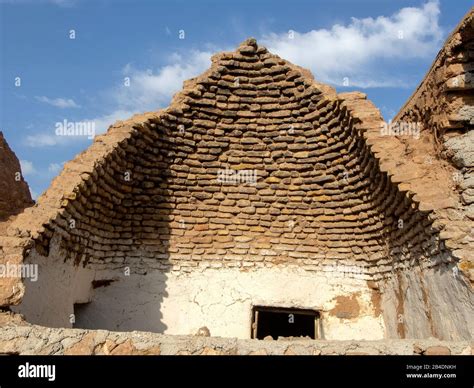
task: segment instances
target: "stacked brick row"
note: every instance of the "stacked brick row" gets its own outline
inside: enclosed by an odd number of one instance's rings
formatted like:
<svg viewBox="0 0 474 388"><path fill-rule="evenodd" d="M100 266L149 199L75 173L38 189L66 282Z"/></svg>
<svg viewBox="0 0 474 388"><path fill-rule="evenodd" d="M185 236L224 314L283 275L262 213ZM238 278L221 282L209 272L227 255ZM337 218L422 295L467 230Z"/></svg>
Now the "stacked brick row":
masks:
<svg viewBox="0 0 474 388"><path fill-rule="evenodd" d="M147 118L88 171L74 190L62 196L61 211L35 236L37 249L46 256L53 233L61 235L63 248L78 263L113 261L130 261L149 258L169 264L192 268L205 261L217 266L271 266L277 264L297 264L311 270L342 271L349 266L357 268L355 275L368 278L381 278L397 267L409 266L440 254L442 250L429 218L406 193L401 192L385 173L380 171L379 163L368 145L355 119L342 100L322 90L296 67L258 47L254 40L248 40L235 52L216 55L211 70L190 83L167 110ZM218 178L225 171L250 171L256 180L245 179L237 182Z"/></svg>

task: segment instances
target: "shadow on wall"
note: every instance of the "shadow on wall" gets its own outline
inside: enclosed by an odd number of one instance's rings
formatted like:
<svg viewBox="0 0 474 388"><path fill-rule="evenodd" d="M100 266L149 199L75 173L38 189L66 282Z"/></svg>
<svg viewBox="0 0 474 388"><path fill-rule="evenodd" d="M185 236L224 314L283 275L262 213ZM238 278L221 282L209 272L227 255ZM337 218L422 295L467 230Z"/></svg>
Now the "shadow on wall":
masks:
<svg viewBox="0 0 474 388"><path fill-rule="evenodd" d="M99 329L129 331L138 330L162 333L168 328L162 321L161 305L163 298L167 297L166 286L167 276L165 266L161 269L144 268L144 264L138 259L134 262L118 264L104 264L92 263L77 266L71 258L67 258L67 251L59 246L58 237L51 239L51 249L47 258L33 251L24 264L37 265L38 276L36 281L24 278L26 291L21 304L12 308L13 311L23 314L28 322L49 327L69 327L89 329Z"/></svg>
<svg viewBox="0 0 474 388"><path fill-rule="evenodd" d="M381 282L382 296L382 308L388 338L428 338L432 337L444 340L471 340L474 336L474 294L468 280L457 266L457 261L441 240L438 231L433 229L427 214L416 209L407 197L394 215L398 218L399 226L394 228L386 242L392 262L393 271L391 276ZM399 198L404 196L397 194Z"/></svg>
<svg viewBox="0 0 474 388"><path fill-rule="evenodd" d="M181 300L164 312L168 319L164 323L163 301L168 298L170 254L179 252L181 257L190 255L190 248L196 247L193 241L183 238L184 232L192 232L204 249L217 230L198 230L191 221L195 211L203 211L202 203L197 196L202 195L202 188L192 185L177 173L187 155L171 141L169 129L153 132L154 136L143 147L150 151L127 154L125 162L114 172L113 183L125 186L123 198L113 204L114 216L111 223L120 236L104 248L105 256L83 255L81 260L76 260L68 242L56 232L49 244L49 250L40 254L39 247L28 256L28 263L38 263L40 275L37 282L28 282L24 299L18 310L24 314L29 322L54 327L70 327L127 331L138 330L162 333L175 331L176 326L189 334L206 322L196 322L196 329L192 325L188 300ZM394 186L390 186L396 198L387 205L397 210L390 225L391 235L379 243L388 245L389 250L395 252L394 257L410 261L410 269L399 273L383 283L382 304L388 338L472 338L472 324L469 315L472 310L472 292L463 286L462 280L449 277L442 268L420 271L418 265L423 259L423 253L435 261L439 256L429 254L436 244L436 240L430 240L435 234L426 223L425 217L411 207ZM85 211L93 211L104 201L102 194L104 177L97 177L97 193L87 199ZM81 250L92 252L95 245L93 235ZM181 203L172 193L180 179ZM145 141L143 134L137 134L132 146ZM404 219L404 228L398 229L396 215ZM130 170L130 181L123 181L123 174ZM194 292L191 287L179 289L184 292ZM83 226L79 220L75 226L79 229ZM373 196L370 200L377 202L380 198ZM410 252L410 256L402 256L403 252Z"/></svg>
<svg viewBox="0 0 474 388"><path fill-rule="evenodd" d="M427 338L432 337L448 340L472 339L474 335L474 295L468 281L456 265L457 261L450 250L441 240L438 230L434 229L427 213L420 210L416 204L406 193L400 192L388 176L376 166L371 171L373 179L367 190L367 201L375 208L381 208L379 221L383 223L384 235L378 241L379 246L386 248L384 253L377 252L370 258L377 266L378 272L388 271L387 276L380 281L377 287L381 292L382 309L386 328L386 338ZM363 164L362 158L367 152L367 147L363 145L359 165Z"/></svg>
<svg viewBox="0 0 474 388"><path fill-rule="evenodd" d="M13 309L23 314L28 322L51 327L70 327L92 329L123 330L139 330L162 333L168 328L162 321L161 304L167 294L166 289L167 273L170 267L169 258L169 249L173 232L170 224L174 218L171 198L168 193L170 172L169 165L176 162L172 152L164 146L159 147L155 145L165 143L170 134L156 131L155 137L148 146L154 148L146 156L143 151L129 154L124 159L121 154L111 174L105 167L93 183L94 193L68 214L75 214L75 225L68 236L64 234L64 226L52 225L55 229L46 249L38 242L25 259L25 263L37 265L39 274L37 281L25 280L26 291L21 304ZM142 140L143 134L139 133L136 137L128 140L132 147ZM110 184L114 185L112 194L120 189L121 198L110 199ZM104 202L109 210L106 218L96 210L104 208ZM92 215L96 218L91 222L85 223ZM103 233L109 233L104 239ZM84 234L88 236L87 240L83 238Z"/></svg>
<svg viewBox="0 0 474 388"><path fill-rule="evenodd" d="M107 264L95 258L86 265L94 272L94 279L91 284L90 299L85 303L76 300L74 307L75 319L74 327L78 328L129 331L135 330L164 333L168 327L163 321L162 302L168 295L166 289L169 269L170 247L173 243L172 223L175 218L173 211L174 201L169 189L173 182L170 165L180 164L170 138L174 135L169 130L153 131L154 139L149 144L143 145L147 141L142 132L136 135L134 147L139 143L148 151L127 154L127 171L118 171L115 180L130 186L116 211L121 214L126 234L129 249L118 252L118 256L107 259ZM129 172L130 181L123 181L123 172Z"/></svg>
<svg viewBox="0 0 474 388"><path fill-rule="evenodd" d="M457 268L456 263L443 263L431 268L422 268L418 265L408 269L396 271L396 275L384 281L381 286L382 292L382 307L386 327L386 338L428 338L432 337L444 340L471 340L474 336L474 296L471 288L467 280Z"/></svg>
<svg viewBox="0 0 474 388"><path fill-rule="evenodd" d="M167 296L166 289L166 272L155 270L145 274L135 274L122 278L113 277L112 284L106 285L104 280L101 286L93 283L96 287L93 291L91 303L75 303L74 308L76 321L73 327L88 329L102 329L114 331L146 331L160 333L164 333L167 327L162 321L163 316L160 306L163 300ZM108 277L113 274L110 270L100 274L101 277Z"/></svg>
<svg viewBox="0 0 474 388"><path fill-rule="evenodd" d="M44 262L42 289L31 289L25 299L37 314L58 325L71 325L68 316L73 313L75 327L123 330L171 331L177 326L193 330L188 306L197 309L196 316L210 320L209 310L213 309L224 327L236 322L233 306L239 295L230 293L225 304L222 295L232 289L232 278L217 291L207 277L197 288L176 288L174 272L169 272L173 260L179 263L180 273L193 272L200 261L209 261L219 274L226 273L222 257L235 267L246 263L244 272L251 273L250 269L290 264L316 271L323 268L325 258L335 263L328 271L338 272L337 263L361 266L368 274L386 275L394 268L394 278L384 283L384 316L389 325L393 324L388 337L412 335L445 337L447 328L433 319L435 308L463 324L467 321L469 304L458 297L456 286L445 291L446 285L436 277L431 278L433 293L449 294L454 308L438 305L427 290L428 270L415 282L398 282L394 264L406 264L407 276L425 258L436 260L439 252L430 249L437 244L424 215L413 209L411 202L374 166L378 163L367 151L365 140L357 134L349 112L331 97L327 98L302 77L297 77L277 61L259 58L270 73L283 80L288 74L288 82L276 82L269 75L269 85L259 83L246 90L235 89L235 85L219 79L222 72L235 79L249 68L247 61L240 69L233 60L192 89L187 87L185 108L172 109L173 114L164 112L143 125L95 167L93 183L58 216L55 233L58 248L30 262ZM275 277L264 287L259 271L255 287L244 291L252 298L263 289L274 287ZM278 288L273 296L279 303L291 300L286 288ZM216 179L223 168L233 170L227 187ZM242 54L260 55L254 41L252 46L242 46ZM187 296L186 305L170 302L169 294ZM240 177L250 177L249 172L259 181L244 187ZM68 215L78 218L76 228L68 231ZM297 116L288 108L296 102L303 104ZM207 309L194 297L202 288ZM223 113L214 106L231 100L243 102L226 104ZM419 320L424 328L410 331L405 327L415 327ZM235 56L223 53L222 63ZM406 226L399 228L397 218L402 218ZM404 327L396 327L401 313ZM315 291L321 294L321 285L314 283ZM209 305L209 296L220 298ZM224 314L228 314L229 320L222 323ZM294 226L302 218L305 224ZM180 285L190 279L179 279ZM50 301L39 300L46 295ZM363 331L370 332L364 324Z"/></svg>

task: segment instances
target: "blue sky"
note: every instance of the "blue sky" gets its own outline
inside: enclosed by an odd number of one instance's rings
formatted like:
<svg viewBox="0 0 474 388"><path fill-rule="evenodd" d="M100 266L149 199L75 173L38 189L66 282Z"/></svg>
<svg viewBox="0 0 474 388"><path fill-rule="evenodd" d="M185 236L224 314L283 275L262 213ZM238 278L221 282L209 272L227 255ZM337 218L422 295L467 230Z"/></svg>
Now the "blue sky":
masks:
<svg viewBox="0 0 474 388"><path fill-rule="evenodd" d="M276 0L231 1L61 0L0 0L0 128L21 162L24 175L35 197L44 191L65 162L90 145L91 140L84 136L65 137L54 134L56 122L94 122L97 133L104 132L109 124L137 113L167 106L172 95L180 89L184 80L200 74L210 65L209 56L218 51L232 50L242 41L251 36L277 54L312 71L317 80L331 84L339 91L360 90L367 93L387 121L397 112L424 76L446 37L472 5L472 0L407 1L403 0L328 1Z"/></svg>

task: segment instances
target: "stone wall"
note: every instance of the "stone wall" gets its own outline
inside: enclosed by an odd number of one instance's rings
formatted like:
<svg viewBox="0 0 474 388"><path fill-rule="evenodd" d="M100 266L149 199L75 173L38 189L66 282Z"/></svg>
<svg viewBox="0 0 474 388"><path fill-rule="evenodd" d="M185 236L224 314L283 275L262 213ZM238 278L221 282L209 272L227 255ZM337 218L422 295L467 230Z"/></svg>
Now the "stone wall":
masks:
<svg viewBox="0 0 474 388"><path fill-rule="evenodd" d="M0 132L0 223L7 221L11 216L19 213L29 206L33 204L30 192L27 184L22 176L20 164L16 156L7 144L2 132ZM0 232L3 232L3 226L0 226Z"/></svg>
<svg viewBox="0 0 474 388"><path fill-rule="evenodd" d="M188 336L174 336L140 332L124 333L101 330L95 331L72 329L57 329L26 325L13 325L9 324L0 328L0 354L45 355L206 355L395 355L474 355L474 348L469 341L454 342L434 340L347 341L291 340L265 341L227 338Z"/></svg>
<svg viewBox="0 0 474 388"><path fill-rule="evenodd" d="M474 300L470 283L460 276L456 276L453 269L457 268L454 263L426 269L416 267L409 270L399 271L395 276L380 283L381 299L380 305L383 312L386 332L386 338L437 338L445 340L453 340L472 339L474 332Z"/></svg>
<svg viewBox="0 0 474 388"><path fill-rule="evenodd" d="M444 195L450 201L439 202L434 208L442 237L459 262L459 268L474 282L474 126L474 7L467 14L448 38L422 82L394 119L394 122L420 123L422 130L421 140L426 144L420 148L420 143L409 137L399 137L406 149L415 153L425 148L425 156L416 160L412 155L402 166L403 170L420 172L418 187L423 186L423 173L442 165L447 173L444 179L438 180L440 195Z"/></svg>
<svg viewBox="0 0 474 388"><path fill-rule="evenodd" d="M399 188L419 203L419 208L429 213L432 228L438 231L441 245L445 247L446 260L444 264L428 269L415 266L411 270L403 269L389 279L379 282L388 338L417 338L430 336L447 339L470 338L473 332L474 304L471 285L473 278L474 226L471 205L468 198L472 172L473 135L472 96L473 30L473 9L463 19L445 43L423 81L394 119L392 124L408 124L420 132L384 133L384 129L375 123L364 134L379 160L381 170L386 171ZM342 94L355 115L367 116L367 104L364 96L359 93ZM367 119L362 126L367 127Z"/></svg>
<svg viewBox="0 0 474 388"><path fill-rule="evenodd" d="M7 305L16 300L16 297L22 288L21 280L17 278L11 278L5 277L5 267L8 263L17 265L23 260L23 254L10 248L13 240L5 236L9 226L19 213L21 213L24 209L33 205L33 201L27 184L22 176L20 164L16 156L7 143L1 131L0 133L0 237L0 265L2 268L2 276L0 276L0 305ZM14 246L19 239L13 237Z"/></svg>

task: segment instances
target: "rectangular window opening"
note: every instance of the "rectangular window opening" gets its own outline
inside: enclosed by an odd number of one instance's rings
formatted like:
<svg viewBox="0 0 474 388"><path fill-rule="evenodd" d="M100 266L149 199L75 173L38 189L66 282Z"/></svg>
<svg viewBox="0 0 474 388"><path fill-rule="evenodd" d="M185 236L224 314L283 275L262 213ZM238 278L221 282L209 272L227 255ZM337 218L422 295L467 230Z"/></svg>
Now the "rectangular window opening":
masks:
<svg viewBox="0 0 474 388"><path fill-rule="evenodd" d="M75 303L73 306L74 310L74 314L71 321L73 329L74 328L83 328L81 329L90 328L87 325L88 318L90 314L88 314L88 309L92 303L88 302L84 302L86 303Z"/></svg>
<svg viewBox="0 0 474 388"><path fill-rule="evenodd" d="M312 339L317 339L321 338L321 329L320 314L317 310L289 308L254 306L252 310L252 329L251 338L263 339L269 336L276 340L280 337L308 337Z"/></svg>

